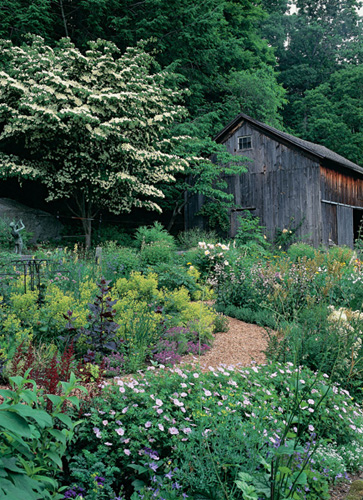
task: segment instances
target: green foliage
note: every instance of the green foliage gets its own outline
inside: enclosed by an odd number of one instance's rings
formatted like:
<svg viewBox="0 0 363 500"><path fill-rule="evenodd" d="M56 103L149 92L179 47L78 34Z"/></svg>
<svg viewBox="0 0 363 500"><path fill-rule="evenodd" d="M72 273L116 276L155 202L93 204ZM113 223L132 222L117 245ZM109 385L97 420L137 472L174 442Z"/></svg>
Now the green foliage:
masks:
<svg viewBox="0 0 363 500"><path fill-rule="evenodd" d="M316 251L313 247L305 243L294 243L288 247L287 253L292 261L295 262L304 257L308 259L313 259L315 255Z"/></svg>
<svg viewBox="0 0 363 500"><path fill-rule="evenodd" d="M253 252L266 253L270 245L264 232L264 228L260 225L260 221L258 217L253 216L250 211L244 211L243 215L238 215L238 228L235 237L235 242L237 247L242 248L248 253Z"/></svg>
<svg viewBox="0 0 363 500"><path fill-rule="evenodd" d="M301 228L305 219L303 218L300 222L296 224L293 217L292 217L287 227L282 229L277 227L275 230L275 234L274 243L279 249L287 250L292 243L297 240L297 234L296 236L297 231Z"/></svg>
<svg viewBox="0 0 363 500"><path fill-rule="evenodd" d="M131 234L124 229L119 227L115 225L102 225L98 230L94 231L92 241L93 245L104 245L110 242L114 242L118 245L122 247L134 247L134 240Z"/></svg>
<svg viewBox="0 0 363 500"><path fill-rule="evenodd" d="M143 226L138 228L135 235L136 243L141 250L140 255L141 263L143 267L156 265L160 263L170 263L175 256L175 241L173 236L167 232L159 222L155 222L153 226Z"/></svg>
<svg viewBox="0 0 363 500"><path fill-rule="evenodd" d="M194 498L226 498L238 498L238 481L242 481L255 488L260 499L282 498L288 486L292 486L298 499L302 497L305 486L310 488L314 499L327 498L328 481L322 473L323 463L314 463L311 457L317 439L323 444L334 441L334 451L354 437L362 447L362 437L352 427L360 428L363 416L358 406L351 408L349 396L339 388L332 389L327 379L305 368L296 371L291 363L251 367L238 369L230 367L203 374L195 369L155 370L153 366L141 376L129 381L117 380L115 385L105 388L100 398L90 403L85 410L87 417L81 425L77 440L69 454L77 456L75 464L82 464L84 482L87 468L93 472L96 463L101 463L107 486L116 493L123 487L130 492L150 485L150 492L168 487L170 479L177 485L174 489ZM79 467L71 468L67 482L80 478ZM343 406L347 410L342 420L339 415ZM115 467L122 471L117 475L111 472Z"/></svg>
<svg viewBox="0 0 363 500"><path fill-rule="evenodd" d="M128 278L133 271L137 272L141 270L141 263L140 254L137 250L130 248L120 247L114 242L109 242L103 246L102 265L102 271L107 279L114 279L120 277L124 277Z"/></svg>
<svg viewBox="0 0 363 500"><path fill-rule="evenodd" d="M206 218L208 222L208 227L213 230L217 230L222 232L223 234L227 234L230 228L230 212L231 204L218 200L213 200L213 201L204 203L200 211L195 215L200 215Z"/></svg>
<svg viewBox="0 0 363 500"><path fill-rule="evenodd" d="M155 221L153 226L142 226L138 228L135 234L135 238L137 247L141 249L144 245L154 243L163 243L167 248L174 249L175 245L175 241L173 236L165 230L161 223Z"/></svg>
<svg viewBox="0 0 363 500"><path fill-rule="evenodd" d="M168 243L160 241L161 242L155 242L148 244L143 245L140 253L141 263L143 267L156 265L160 263L170 263L175 256L175 252L171 248Z"/></svg>
<svg viewBox="0 0 363 500"><path fill-rule="evenodd" d="M62 382L62 396L47 396L55 404L51 413L46 410L45 398L41 391L32 380L18 376L10 379L12 389L1 389L1 395L5 400L0 406L0 426L2 433L0 468L1 477L0 490L3 499L15 500L21 493L31 500L56 499L61 499L62 495L58 494L59 484L55 478L62 468L62 459L65 455L67 447L73 438L75 428L79 423L74 421L62 411L63 406L67 400L78 408L79 399L69 395L75 388L85 390L78 386L74 375L72 374L70 383Z"/></svg>
<svg viewBox="0 0 363 500"><path fill-rule="evenodd" d="M288 90L289 105L284 110L285 125L290 127L304 138L322 143L355 161L358 150L355 144L354 133L346 124L359 118L354 107L353 116L348 119L352 95L349 86L349 76L357 72L362 59L362 20L358 13L360 2L356 0L328 0L312 2L308 0L298 0L296 4L297 12L292 15L275 16L267 28L267 37L276 48L276 55L279 62L278 69L280 71L279 80ZM331 91L332 100L330 110L323 96L327 89L324 85L336 71L342 70L348 85L339 85ZM347 149L342 149L341 133L347 138ZM337 114L336 104L337 100L342 108L342 115ZM318 93L323 99L313 101ZM347 108L343 109L345 100L344 94L346 94ZM358 128L357 141L361 137ZM340 130L339 140L335 140L337 135ZM310 100L311 112L307 105ZM306 103L304 95L308 96ZM337 90L337 96L333 96ZM306 113L302 112L305 107ZM316 93L314 89L319 89Z"/></svg>
<svg viewBox="0 0 363 500"><path fill-rule="evenodd" d="M216 317L214 323L214 333L228 332L229 330L229 319L223 314L219 313Z"/></svg>
<svg viewBox="0 0 363 500"><path fill-rule="evenodd" d="M171 291L183 287L187 289L192 297L200 288L197 283L197 276L184 267L173 263L159 263L151 268L150 271L158 275L158 289L166 289Z"/></svg>
<svg viewBox="0 0 363 500"><path fill-rule="evenodd" d="M0 246L1 250L10 250L13 242L13 238L11 234L11 229L9 225L11 221L5 218L0 217Z"/></svg>
<svg viewBox="0 0 363 500"><path fill-rule="evenodd" d="M283 107L287 102L285 98L286 91L277 81L277 74L271 66L264 64L260 67L236 72L231 72L228 79L228 93L230 97L226 104L229 116L235 116L243 110L244 113L262 122L278 128L282 126L282 120L280 114Z"/></svg>
<svg viewBox="0 0 363 500"><path fill-rule="evenodd" d="M216 244L219 240L217 233L214 231L206 231L198 227L197 227L178 233L177 240L181 247L185 249L189 249L196 248L201 240L207 242L205 243L209 243Z"/></svg>
<svg viewBox="0 0 363 500"><path fill-rule="evenodd" d="M1 41L2 61L0 100L0 119L4 124L0 137L0 161L2 178L15 177L37 179L48 187L48 200L71 199L76 203L70 208L81 217L86 237L86 247L90 246L91 220L101 205L114 213L128 212L135 207L144 207L150 210L161 210L155 199L164 196L156 184L174 181L173 174L184 170L188 163L174 152L174 147L185 139L176 136L170 137L168 132L173 121L182 119L186 111L178 104L182 94L169 86L167 72L154 73L154 61L140 46L129 49L122 55L115 45L106 41L91 42L85 56L67 39L62 39L53 49L45 45L43 39L33 36L21 50L13 46L10 41Z"/></svg>
<svg viewBox="0 0 363 500"><path fill-rule="evenodd" d="M304 98L297 101L293 107L297 131L307 140L321 144L360 165L363 163L363 137L362 124L363 118L360 104L363 99L363 94L360 82L363 78L363 65L351 65L332 74L327 82L305 92Z"/></svg>

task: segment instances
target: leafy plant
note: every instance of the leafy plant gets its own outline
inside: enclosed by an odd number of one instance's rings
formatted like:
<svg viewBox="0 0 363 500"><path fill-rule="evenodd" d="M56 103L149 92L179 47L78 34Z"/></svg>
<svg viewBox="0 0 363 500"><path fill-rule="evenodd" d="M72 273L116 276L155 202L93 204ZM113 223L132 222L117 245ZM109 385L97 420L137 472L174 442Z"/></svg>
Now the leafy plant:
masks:
<svg viewBox="0 0 363 500"><path fill-rule="evenodd" d="M304 218L296 225L293 218L291 218L289 223L287 227L282 229L277 227L275 231L275 235L274 242L275 246L281 249L286 250L295 240L296 242L297 237L296 233L302 226L304 222L305 218Z"/></svg>
<svg viewBox="0 0 363 500"><path fill-rule="evenodd" d="M62 411L67 401L76 407L80 407L78 398L69 394L75 389L87 392L83 387L77 386L77 380L72 373L69 382L61 382L62 391L60 395L50 394L46 395L39 389L34 381L28 378L29 372L22 376L10 377L11 389L1 389L0 393L4 400L0 407L0 427L2 435L0 446L0 492L2 498L12 500L19 499L19 494L30 500L59 499L63 498L59 491L59 484L55 478L63 467L62 459L70 442L73 438L75 427L79 424ZM46 410L46 397L53 402L53 408L51 412Z"/></svg>
<svg viewBox="0 0 363 500"><path fill-rule="evenodd" d="M141 263L144 266L152 266L156 265L160 263L170 263L173 259L174 255L173 251L167 242L162 241L158 241L143 245L140 253Z"/></svg>
<svg viewBox="0 0 363 500"><path fill-rule="evenodd" d="M237 247L243 249L249 253L259 253L266 254L270 247L265 234L264 229L260 224L259 218L252 215L251 211L244 211L243 214L238 216L238 228L234 239Z"/></svg>
<svg viewBox="0 0 363 500"><path fill-rule="evenodd" d="M228 332L229 330L229 321L228 317L221 313L218 313L214 321L214 333Z"/></svg>
<svg viewBox="0 0 363 500"><path fill-rule="evenodd" d="M98 353L104 354L108 352L117 350L118 344L115 334L119 326L114 320L116 312L113 307L117 301L112 299L109 295L111 289L110 282L102 278L100 282L97 284L99 291L94 303L89 304L90 313L88 317L88 327L82 327L79 331L79 336L90 348Z"/></svg>
<svg viewBox="0 0 363 500"><path fill-rule="evenodd" d="M185 249L197 248L200 241L205 241L203 242L215 244L219 241L219 237L215 231L207 231L197 227L178 233L177 240L181 247Z"/></svg>
<svg viewBox="0 0 363 500"><path fill-rule="evenodd" d="M162 226L162 224L156 221L152 226L142 226L137 229L135 234L135 238L138 248L142 248L142 246L154 243L164 243L164 246L174 249L175 245L175 241L173 236Z"/></svg>

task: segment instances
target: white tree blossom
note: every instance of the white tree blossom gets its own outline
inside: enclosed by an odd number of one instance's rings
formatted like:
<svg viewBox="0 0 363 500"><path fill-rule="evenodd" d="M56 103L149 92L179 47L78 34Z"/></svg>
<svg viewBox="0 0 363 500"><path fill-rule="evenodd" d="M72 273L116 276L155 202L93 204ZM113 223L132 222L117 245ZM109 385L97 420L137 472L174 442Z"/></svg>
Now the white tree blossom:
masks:
<svg viewBox="0 0 363 500"><path fill-rule="evenodd" d="M174 174L188 166L187 161L173 153L173 147L186 137L170 137L169 130L174 120L180 120L186 112L180 104L181 94L167 85L168 73L152 73L153 59L141 47L131 48L122 55L114 44L104 41L92 42L88 51L84 55L67 39L62 39L54 49L45 45L41 37L32 37L29 43L21 47L13 46L10 41L0 41L0 176L4 178L13 177L37 179L47 186L49 200L64 198L72 200L70 204L83 221L87 245L90 243L91 225L90 220L98 208L103 206L115 213L128 212L134 207L145 207L152 210L160 210L157 199L164 196L157 183L174 181Z"/></svg>

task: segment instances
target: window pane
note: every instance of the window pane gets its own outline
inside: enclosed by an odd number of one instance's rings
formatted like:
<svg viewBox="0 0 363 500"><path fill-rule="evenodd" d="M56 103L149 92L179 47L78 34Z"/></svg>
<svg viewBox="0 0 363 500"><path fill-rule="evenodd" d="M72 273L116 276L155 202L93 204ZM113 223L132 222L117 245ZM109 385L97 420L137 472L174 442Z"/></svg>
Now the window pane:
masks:
<svg viewBox="0 0 363 500"><path fill-rule="evenodd" d="M239 137L238 140L238 148L241 150L247 149L251 149L252 147L252 143L251 136L247 136L243 137Z"/></svg>

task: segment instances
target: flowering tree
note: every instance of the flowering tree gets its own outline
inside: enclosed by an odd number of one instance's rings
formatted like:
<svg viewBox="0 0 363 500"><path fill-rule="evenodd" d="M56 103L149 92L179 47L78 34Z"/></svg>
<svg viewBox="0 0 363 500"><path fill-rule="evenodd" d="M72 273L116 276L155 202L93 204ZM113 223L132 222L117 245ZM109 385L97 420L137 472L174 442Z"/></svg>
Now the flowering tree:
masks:
<svg viewBox="0 0 363 500"><path fill-rule="evenodd" d="M90 245L91 221L100 205L115 213L128 212L134 207L145 207L152 210L161 210L155 199L165 196L156 184L173 181L175 172L182 171L188 164L186 160L173 153L175 146L185 139L181 137L170 137L169 130L173 121L184 116L184 108L179 105L180 93L166 85L171 76L164 72L152 74L153 60L141 47L127 49L123 56L114 44L104 41L90 42L90 49L84 55L67 39L62 39L54 49L47 47L41 37L32 37L29 43L21 47L14 47L10 41L0 41L0 177L5 178L13 177L35 179L45 184L49 192L47 200L68 199L69 208L82 219L86 240L86 247Z"/></svg>

